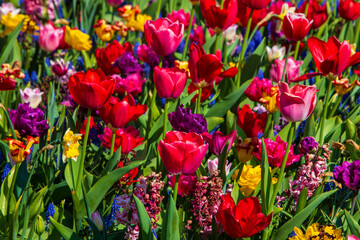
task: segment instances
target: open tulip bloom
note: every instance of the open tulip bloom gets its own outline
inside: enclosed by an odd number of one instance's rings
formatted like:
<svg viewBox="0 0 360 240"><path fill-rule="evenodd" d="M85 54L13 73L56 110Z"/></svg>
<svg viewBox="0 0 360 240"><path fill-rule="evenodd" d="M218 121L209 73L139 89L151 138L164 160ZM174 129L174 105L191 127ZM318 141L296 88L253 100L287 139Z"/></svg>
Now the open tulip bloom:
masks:
<svg viewBox="0 0 360 240"><path fill-rule="evenodd" d="M86 1L40 0L0 1L0 239L155 239L178 240L188 239L245 240L354 240L360 238L360 152L360 0L325 1L321 0L146 0L130 1L120 0Z"/></svg>

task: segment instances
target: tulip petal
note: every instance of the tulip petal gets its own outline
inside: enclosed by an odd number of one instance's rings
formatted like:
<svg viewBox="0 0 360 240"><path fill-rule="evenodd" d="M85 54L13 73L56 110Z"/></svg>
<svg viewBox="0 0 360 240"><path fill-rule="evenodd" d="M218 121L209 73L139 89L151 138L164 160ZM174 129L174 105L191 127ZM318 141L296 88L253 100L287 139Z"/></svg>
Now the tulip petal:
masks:
<svg viewBox="0 0 360 240"><path fill-rule="evenodd" d="M293 122L302 121L306 119L307 114L304 110L306 106L306 104L302 98L285 92L286 93L281 93L279 103L279 107L280 111L282 114L288 121Z"/></svg>
<svg viewBox="0 0 360 240"><path fill-rule="evenodd" d="M208 144L204 145L202 145L196 149L190 152L189 153L185 158L183 161L182 165L183 169L182 174L186 175L190 175L194 174L199 167L206 154L208 148Z"/></svg>
<svg viewBox="0 0 360 240"><path fill-rule="evenodd" d="M163 142L165 141L161 140L158 147L159 153L162 161L167 171L171 174L180 174L182 173L183 159L183 155L180 151L184 150L185 149L185 145L184 143L182 149L178 149L170 144L165 143Z"/></svg>

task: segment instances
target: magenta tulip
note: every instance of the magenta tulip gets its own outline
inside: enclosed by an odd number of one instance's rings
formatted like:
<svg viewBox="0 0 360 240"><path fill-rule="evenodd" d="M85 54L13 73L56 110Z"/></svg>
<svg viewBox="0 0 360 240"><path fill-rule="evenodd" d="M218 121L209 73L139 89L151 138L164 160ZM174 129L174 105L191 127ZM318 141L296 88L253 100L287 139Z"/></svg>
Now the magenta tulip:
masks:
<svg viewBox="0 0 360 240"><path fill-rule="evenodd" d="M111 6L114 7L118 7L125 1L123 0L106 0L106 3Z"/></svg>
<svg viewBox="0 0 360 240"><path fill-rule="evenodd" d="M182 39L184 32L184 25L178 22L173 22L167 18L160 18L154 21L152 20L145 21L144 30L145 38L148 44L155 53L161 56L166 56L171 54L175 52L179 45Z"/></svg>
<svg viewBox="0 0 360 240"><path fill-rule="evenodd" d="M222 132L218 131L217 131L211 135L209 133L205 132L202 134L205 140L209 145L209 148L212 154L219 156L223 151L225 147L226 143L228 143L228 147L227 150L228 152L231 148L235 140L236 136L236 131L232 131L229 135L225 136Z"/></svg>
<svg viewBox="0 0 360 240"><path fill-rule="evenodd" d="M178 67L168 68L161 68L156 66L154 69L153 77L156 89L160 97L168 99L169 98L175 99L179 97L184 89L186 84L187 77L187 73L185 70L177 68Z"/></svg>
<svg viewBox="0 0 360 240"><path fill-rule="evenodd" d="M287 120L291 122L295 122L302 121L308 118L314 109L316 104L316 93L317 91L316 86L306 86L298 84L290 88L287 83L281 82L279 84L279 92L277 102L281 113Z"/></svg>
<svg viewBox="0 0 360 240"><path fill-rule="evenodd" d="M204 143L203 138L199 135L193 132L188 133L176 131L171 131L166 133L165 139L160 141L158 148L161 159L167 171L171 174L191 175L195 173L204 158L208 148L208 145Z"/></svg>
<svg viewBox="0 0 360 240"><path fill-rule="evenodd" d="M286 72L286 74L284 80L285 82L286 78L288 82L290 82L295 79L299 76L299 69L300 67L303 63L303 61L295 61L294 57L289 57L287 61ZM270 76L273 81L277 82L281 81L284 69L284 64L285 66L286 59L275 59L275 64L272 65L270 71Z"/></svg>
<svg viewBox="0 0 360 240"><path fill-rule="evenodd" d="M50 52L57 50L62 42L63 42L64 36L64 32L63 28L56 28L53 23L49 21L49 22L44 25L40 25L39 44L42 50Z"/></svg>

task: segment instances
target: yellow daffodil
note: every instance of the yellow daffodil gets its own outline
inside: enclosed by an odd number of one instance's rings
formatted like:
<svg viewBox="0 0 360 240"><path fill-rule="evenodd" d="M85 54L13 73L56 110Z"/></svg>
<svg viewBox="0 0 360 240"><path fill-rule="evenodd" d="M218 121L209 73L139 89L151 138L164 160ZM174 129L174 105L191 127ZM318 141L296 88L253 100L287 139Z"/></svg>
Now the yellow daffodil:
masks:
<svg viewBox="0 0 360 240"><path fill-rule="evenodd" d="M319 223L314 223L309 227L308 227L305 234L302 231L302 230L296 227L294 228L295 236L289 238L289 240L307 240L311 239L318 240L322 239L327 240L343 240L342 233L341 229L336 229L336 227L331 225L329 226L319 225Z"/></svg>
<svg viewBox="0 0 360 240"><path fill-rule="evenodd" d="M130 28L131 29L135 29L133 30L144 32L144 25L147 20L151 20L152 19L151 16L140 14L139 13L136 17L136 20L132 19L126 23L126 26Z"/></svg>
<svg viewBox="0 0 360 240"><path fill-rule="evenodd" d="M31 151L31 148L34 143L38 143L39 142L32 137L33 136L28 136L26 145L24 145L22 141L17 140L9 138L5 139L9 141L9 150L11 159L16 163L20 163L24 161L27 156L30 155Z"/></svg>
<svg viewBox="0 0 360 240"><path fill-rule="evenodd" d="M64 161L65 163L67 158L72 159L75 161L76 161L78 156L79 156L79 152L78 148L80 145L78 141L82 138L82 134L74 134L74 132L70 130L70 127L66 132L64 136L64 142L63 159L63 163Z"/></svg>
<svg viewBox="0 0 360 240"><path fill-rule="evenodd" d="M31 20L29 16L21 14L14 15L10 12L5 15L2 15L1 18L0 23L5 26L7 27L4 31L0 33L0 37L4 37L8 34L10 34L24 19L24 22L21 29L22 32L26 32L32 34L36 31L40 30L39 29L35 22Z"/></svg>
<svg viewBox="0 0 360 240"><path fill-rule="evenodd" d="M98 36L100 40L106 42L110 41L113 37L114 35L114 31L111 25L108 24L107 25L105 20L98 20L96 24L94 25L93 26L95 30L96 35Z"/></svg>
<svg viewBox="0 0 360 240"><path fill-rule="evenodd" d="M84 33L78 29L74 28L72 29L68 26L66 26L64 39L66 43L76 50L81 51L81 50L88 51L91 49L92 45L92 40L91 42L90 37L88 34Z"/></svg>

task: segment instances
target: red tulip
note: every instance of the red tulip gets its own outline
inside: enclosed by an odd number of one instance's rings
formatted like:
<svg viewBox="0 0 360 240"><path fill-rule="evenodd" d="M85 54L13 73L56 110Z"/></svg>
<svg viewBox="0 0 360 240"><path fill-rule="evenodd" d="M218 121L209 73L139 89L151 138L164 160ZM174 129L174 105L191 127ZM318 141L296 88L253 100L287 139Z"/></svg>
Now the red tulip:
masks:
<svg viewBox="0 0 360 240"><path fill-rule="evenodd" d="M0 91L14 90L16 88L17 82L13 79L11 77L7 77L3 75L0 72Z"/></svg>
<svg viewBox="0 0 360 240"><path fill-rule="evenodd" d="M304 14L298 13L294 13L288 12L285 17L283 21L283 31L287 39L294 41L301 41L308 33L311 28L313 21L312 19L309 23Z"/></svg>
<svg viewBox="0 0 360 240"><path fill-rule="evenodd" d="M277 97L277 101L278 107L281 113L288 121L293 122L303 121L308 118L314 109L316 104L316 94L317 90L315 85L311 86L306 86L298 84L290 88L289 88L288 84L284 82L279 82L279 93Z"/></svg>
<svg viewBox="0 0 360 240"><path fill-rule="evenodd" d="M272 219L272 212L269 216L265 216L262 212L261 206L259 200L255 197L251 197L245 198L238 202L237 206L229 193L225 194L227 195L222 196L222 201L217 212L216 217L217 221L221 223L225 231L230 237L235 238L244 238L249 237L265 229L270 223Z"/></svg>
<svg viewBox="0 0 360 240"><path fill-rule="evenodd" d="M309 2L308 11L306 17L306 18L311 21L312 19L313 21L312 29L316 29L320 27L321 25L325 23L328 17L326 4L325 4L322 6L320 6L318 1L316 0L310 0ZM297 12L301 13L305 13L306 8L307 4L307 1L304 1L300 8Z"/></svg>
<svg viewBox="0 0 360 240"><path fill-rule="evenodd" d="M243 130L248 138L257 137L259 132L263 134L266 123L268 117L268 113L266 112L259 114L256 113L251 110L248 104L244 105L240 111L238 107L237 116L237 123L239 127Z"/></svg>
<svg viewBox="0 0 360 240"><path fill-rule="evenodd" d="M252 9L257 10L263 9L267 7L271 1L272 0L243 0L243 1L248 7Z"/></svg>
<svg viewBox="0 0 360 240"><path fill-rule="evenodd" d="M133 149L141 144L144 138L143 137L139 137L139 130L138 130L131 126L128 126L130 127L118 129L115 133L115 138L114 153L120 146L121 148L121 154L125 154L126 155L130 153ZM99 134L99 138L102 142L101 145L107 149L111 149L112 136L112 132L113 133L111 129L106 127L104 131L104 134L100 135Z"/></svg>
<svg viewBox="0 0 360 240"><path fill-rule="evenodd" d="M184 69L180 69L176 67L170 68L161 68L156 66L154 69L153 77L155 85L157 91L159 96L162 98L170 98L175 99L179 97L184 89L186 84L187 77L187 73Z"/></svg>
<svg viewBox="0 0 360 240"><path fill-rule="evenodd" d="M246 28L250 17L251 9L251 8L246 6L243 1L244 0L237 0L238 4L238 8L237 17L239 20L240 25L245 28ZM267 13L266 9L263 9L259 10L253 10L252 20L250 28L251 32L256 26L256 25L266 17ZM260 27L266 26L267 25L267 21L264 21L264 23L262 23Z"/></svg>
<svg viewBox="0 0 360 240"><path fill-rule="evenodd" d="M70 77L68 84L70 93L76 103L83 107L92 109L96 109L101 107L109 100L115 89L115 80L110 77L106 77L103 71L99 69L91 69L86 72L87 73L81 72L76 73Z"/></svg>
<svg viewBox="0 0 360 240"><path fill-rule="evenodd" d="M108 75L115 74L119 74L121 73L119 68L113 65L118 58L126 51L132 52L132 45L129 43L125 42L122 46L118 41L114 40L113 42L108 44L105 48L96 49L95 54L98 66Z"/></svg>
<svg viewBox="0 0 360 240"><path fill-rule="evenodd" d="M204 143L203 138L199 135L193 132L188 133L176 131L171 131L166 133L165 139L160 141L158 148L161 159L165 167L170 174L174 174L191 175L195 173L204 158L207 151L208 145Z"/></svg>
<svg viewBox="0 0 360 240"><path fill-rule="evenodd" d="M225 30L233 24L235 20L238 8L237 4L237 0L225 0L224 3L223 8L218 7L215 0L201 0L200 3L200 8L201 12L205 19L206 23L208 27L213 29L217 32L219 33Z"/></svg>
<svg viewBox="0 0 360 240"><path fill-rule="evenodd" d="M174 22L174 23L170 20L166 18L160 18L154 21L152 20L148 20L145 22L144 29L145 38L147 42L149 47L158 55L162 56L166 56L171 54L175 52L179 45L182 39L184 32L184 25L178 22Z"/></svg>
<svg viewBox="0 0 360 240"><path fill-rule="evenodd" d="M211 94L213 89L213 85L209 85L207 86L202 88L201 97L200 101L203 102L209 98ZM192 94L191 93L198 90L198 87L192 82L191 82L188 87L188 94ZM196 93L194 97L191 100L191 102L196 103L198 97L198 93Z"/></svg>
<svg viewBox="0 0 360 240"><path fill-rule="evenodd" d="M189 69L191 78L193 83L198 87L205 87L212 84L216 77L225 77L230 78L234 77L237 73L237 68L233 67L223 72L222 71L223 64L221 62L221 52L217 50L216 54L206 54L202 46L192 43L190 47L189 56Z"/></svg>
<svg viewBox="0 0 360 240"><path fill-rule="evenodd" d="M313 57L316 66L319 71L322 75L326 75L331 73L335 76L340 75L345 69L354 65L360 62L360 53L358 52L351 56L351 48L350 44L346 41L341 44L336 37L332 36L327 43L315 37L310 37L308 41L308 46Z"/></svg>
<svg viewBox="0 0 360 240"><path fill-rule="evenodd" d="M222 132L218 131L217 131L211 135L209 133L205 132L202 134L205 141L209 144L209 148L212 154L219 156L223 151L225 147L226 143L228 143L227 153L230 150L235 140L236 136L236 131L232 131L229 135L225 136Z"/></svg>
<svg viewBox="0 0 360 240"><path fill-rule="evenodd" d="M351 21L353 21L360 17L360 3L358 3L353 0L340 0L338 7L338 11L340 16L345 19Z"/></svg>
<svg viewBox="0 0 360 240"><path fill-rule="evenodd" d="M146 112L148 107L145 105L136 105L134 98L130 95L126 95L122 101L115 97L111 97L109 101L101 108L99 110L99 114L101 118L110 128L114 128L116 129L120 128L124 128L129 122L135 120L140 116Z"/></svg>

